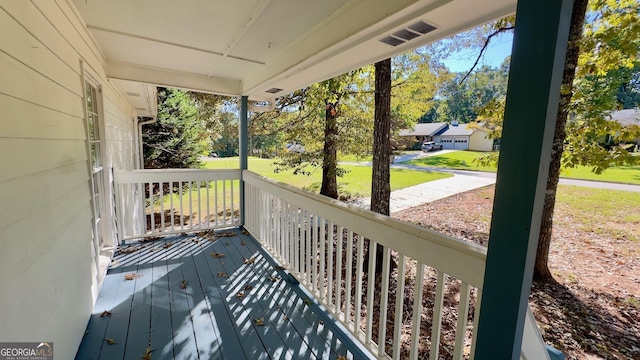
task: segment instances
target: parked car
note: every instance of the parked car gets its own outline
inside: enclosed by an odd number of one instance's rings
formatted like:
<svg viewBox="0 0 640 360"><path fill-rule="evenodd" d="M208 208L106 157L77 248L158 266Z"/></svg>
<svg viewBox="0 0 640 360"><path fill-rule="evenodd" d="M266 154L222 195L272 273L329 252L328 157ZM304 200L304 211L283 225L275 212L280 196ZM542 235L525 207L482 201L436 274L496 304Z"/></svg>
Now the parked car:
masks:
<svg viewBox="0 0 640 360"><path fill-rule="evenodd" d="M442 144L435 142L426 142L422 144L421 148L423 152L426 152L438 150L442 150Z"/></svg>

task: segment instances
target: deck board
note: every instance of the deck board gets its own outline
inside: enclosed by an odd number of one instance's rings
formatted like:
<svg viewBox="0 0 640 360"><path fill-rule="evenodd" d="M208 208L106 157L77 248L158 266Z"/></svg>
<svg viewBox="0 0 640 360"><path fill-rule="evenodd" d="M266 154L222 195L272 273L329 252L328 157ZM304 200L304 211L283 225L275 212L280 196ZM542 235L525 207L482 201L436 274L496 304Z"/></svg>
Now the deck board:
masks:
<svg viewBox="0 0 640 360"><path fill-rule="evenodd" d="M150 346L153 351L153 358L162 360L174 358L173 349L173 342L171 316L171 295L168 277L169 267L167 261L167 255L168 249L163 246L157 246L153 248L155 252L154 259L152 292L151 305L150 342Z"/></svg>
<svg viewBox="0 0 640 360"><path fill-rule="evenodd" d="M239 340L239 334L229 315L229 310L225 302L223 294L220 288L221 283L224 283L225 278L215 276L207 261L206 247L201 246L192 254L195 266L199 276L201 286L205 295L206 304L211 317L210 321L217 331L219 339L219 349L223 359L252 359L247 354Z"/></svg>
<svg viewBox="0 0 640 360"><path fill-rule="evenodd" d="M274 296L275 302L281 304L285 302L282 306L283 311L286 311L285 315L295 323L295 326L310 345L317 357L327 359L332 358L336 358L340 355L346 355L348 350L346 346L335 337L329 327L324 325L324 320L315 313L307 303L306 298L295 292L293 287L287 287L280 291L276 291ZM265 251L254 241L247 235L238 235L245 243L249 251L262 253L265 259L270 259ZM284 279L287 275L282 271L276 271L275 268L273 273L269 275Z"/></svg>
<svg viewBox="0 0 640 360"><path fill-rule="evenodd" d="M354 346L349 337L327 322L327 315L306 298L307 294L296 285L286 280L285 272L276 269L277 264L252 237L235 228L233 236L217 237L214 241L194 235L170 237L162 240L123 247L137 246L139 250L129 254L121 253L116 256L108 272L75 359L139 359L149 347L152 351L152 359L336 359L342 355L354 358L350 351ZM125 280L125 274L138 274L134 280ZM99 317L104 310L111 311L111 316ZM116 344L108 345L104 338L113 338ZM211 257L213 252L224 253L223 257ZM264 325L258 324L256 319L264 318ZM244 297L237 297L238 292L244 292ZM244 259L254 259L247 264Z"/></svg>
<svg viewBox="0 0 640 360"><path fill-rule="evenodd" d="M113 306L109 309L105 309L112 313L107 317L108 323L104 338L114 340L114 344L103 343L102 349L98 358L102 359L113 358L113 359L124 358L126 344L128 337L128 330L131 312L132 295L135 291L137 279L131 280L125 280L124 275L130 273L136 273L138 266L137 262L142 251L137 252L123 256L123 261L119 267L113 272L111 268L107 273L107 277L114 277L118 285L117 294ZM94 330L89 327L87 331L91 332Z"/></svg>

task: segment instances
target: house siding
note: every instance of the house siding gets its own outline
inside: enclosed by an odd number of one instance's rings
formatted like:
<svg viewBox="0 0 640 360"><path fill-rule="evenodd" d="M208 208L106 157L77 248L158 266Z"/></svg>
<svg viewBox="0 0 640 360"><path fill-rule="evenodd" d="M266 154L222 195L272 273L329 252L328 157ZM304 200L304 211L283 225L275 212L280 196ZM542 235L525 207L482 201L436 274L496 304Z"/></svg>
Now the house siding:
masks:
<svg viewBox="0 0 640 360"><path fill-rule="evenodd" d="M480 151L493 151L493 140L489 138L485 132L477 130L470 136L469 145L469 150Z"/></svg>
<svg viewBox="0 0 640 360"><path fill-rule="evenodd" d="M53 341L56 359L72 359L83 335L99 286L99 279L92 242L89 165L88 161L83 88L83 68L102 86L105 149L103 159L105 170L110 174L111 168L130 169L134 167L135 143L135 112L105 78L104 59L72 7L65 0L31 1L0 0L0 117L0 277L0 340L5 341ZM104 193L108 204L113 197L108 193Z"/></svg>

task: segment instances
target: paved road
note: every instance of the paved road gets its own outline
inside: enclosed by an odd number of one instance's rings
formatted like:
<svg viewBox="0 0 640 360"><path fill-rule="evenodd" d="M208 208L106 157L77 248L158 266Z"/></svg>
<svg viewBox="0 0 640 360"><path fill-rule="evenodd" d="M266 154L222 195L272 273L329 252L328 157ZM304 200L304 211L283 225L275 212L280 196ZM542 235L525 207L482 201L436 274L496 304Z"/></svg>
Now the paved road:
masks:
<svg viewBox="0 0 640 360"><path fill-rule="evenodd" d="M393 191L391 194L390 209L392 213L423 204L489 185L494 184L496 180L496 173L475 171L447 169L431 167L423 167L404 164L402 162L421 157L439 155L453 150L445 150L437 152L409 154L396 157L396 161L392 164L392 168L402 168L423 171L444 172L453 174L453 177L433 181ZM560 179L560 184L605 189L640 192L640 185L569 179ZM365 208L370 208L370 198L362 198L354 204ZM370 163L359 163L357 165L370 166Z"/></svg>

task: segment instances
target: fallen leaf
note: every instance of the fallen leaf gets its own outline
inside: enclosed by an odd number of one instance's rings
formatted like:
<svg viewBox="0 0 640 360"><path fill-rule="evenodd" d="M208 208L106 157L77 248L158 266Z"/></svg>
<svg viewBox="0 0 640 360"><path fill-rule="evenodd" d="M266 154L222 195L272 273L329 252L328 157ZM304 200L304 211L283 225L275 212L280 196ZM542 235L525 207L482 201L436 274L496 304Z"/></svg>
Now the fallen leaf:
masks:
<svg viewBox="0 0 640 360"><path fill-rule="evenodd" d="M224 244L225 246L229 246L231 244L229 242L225 242Z"/></svg>
<svg viewBox="0 0 640 360"><path fill-rule="evenodd" d="M143 276L143 274L131 273L127 273L129 274L125 274L124 277L125 280L133 280L137 278L139 278Z"/></svg>
<svg viewBox="0 0 640 360"><path fill-rule="evenodd" d="M133 246L133 247L124 248L120 248L118 251L119 254L130 254L139 250L141 248L137 247Z"/></svg>
<svg viewBox="0 0 640 360"><path fill-rule="evenodd" d="M144 360L151 360L151 351L152 353L151 347L147 347L145 353L140 357Z"/></svg>
<svg viewBox="0 0 640 360"><path fill-rule="evenodd" d="M105 310L100 316L100 317L104 317L109 316L112 314L110 311Z"/></svg>
<svg viewBox="0 0 640 360"><path fill-rule="evenodd" d="M312 302L311 301L309 298L304 298L303 301L306 305L311 305Z"/></svg>
<svg viewBox="0 0 640 360"><path fill-rule="evenodd" d="M244 289L246 291L248 291L252 289L253 287L253 286L249 284L245 286Z"/></svg>
<svg viewBox="0 0 640 360"><path fill-rule="evenodd" d="M183 279L180 286L182 289L186 289L187 287L187 280L185 279Z"/></svg>
<svg viewBox="0 0 640 360"><path fill-rule="evenodd" d="M174 243L167 243L162 247L165 249L166 249L170 248L173 244Z"/></svg>
<svg viewBox="0 0 640 360"><path fill-rule="evenodd" d="M247 243L243 240L241 240L240 244L243 246L247 245L245 244Z"/></svg>
<svg viewBox="0 0 640 360"><path fill-rule="evenodd" d="M338 356L337 360L347 360L346 356Z"/></svg>
<svg viewBox="0 0 640 360"><path fill-rule="evenodd" d="M225 272L219 272L218 271L217 276L222 277L228 277L227 273Z"/></svg>
<svg viewBox="0 0 640 360"><path fill-rule="evenodd" d="M275 282L279 280L279 278L274 276L270 276L269 278L268 276L268 280L271 282Z"/></svg>
<svg viewBox="0 0 640 360"><path fill-rule="evenodd" d="M111 338L105 338L104 340L110 345L114 345L116 343L115 339Z"/></svg>
<svg viewBox="0 0 640 360"><path fill-rule="evenodd" d="M243 235L249 235L250 234L249 231L248 231L245 229L243 229L242 232Z"/></svg>
<svg viewBox="0 0 640 360"><path fill-rule="evenodd" d="M243 299L245 296L244 292L242 291L239 292L234 296L239 299Z"/></svg>
<svg viewBox="0 0 640 360"><path fill-rule="evenodd" d="M247 265L253 264L255 261L255 257L250 257L252 258L245 258L244 260L244 264Z"/></svg>
<svg viewBox="0 0 640 360"><path fill-rule="evenodd" d="M229 232L222 232L215 234L215 236L220 237L232 237L236 235L234 232L227 231Z"/></svg>
<svg viewBox="0 0 640 360"><path fill-rule="evenodd" d="M278 267L277 265L275 269L278 270L285 270L285 267L280 265Z"/></svg>
<svg viewBox="0 0 640 360"><path fill-rule="evenodd" d="M224 253L212 252L211 255L212 257L217 258L221 258L225 256Z"/></svg>
<svg viewBox="0 0 640 360"><path fill-rule="evenodd" d="M258 326L263 326L264 324L264 317L262 317L258 319L254 319L255 324Z"/></svg>
<svg viewBox="0 0 640 360"><path fill-rule="evenodd" d="M199 244L200 240L197 239L193 239L192 242L198 244Z"/></svg>

